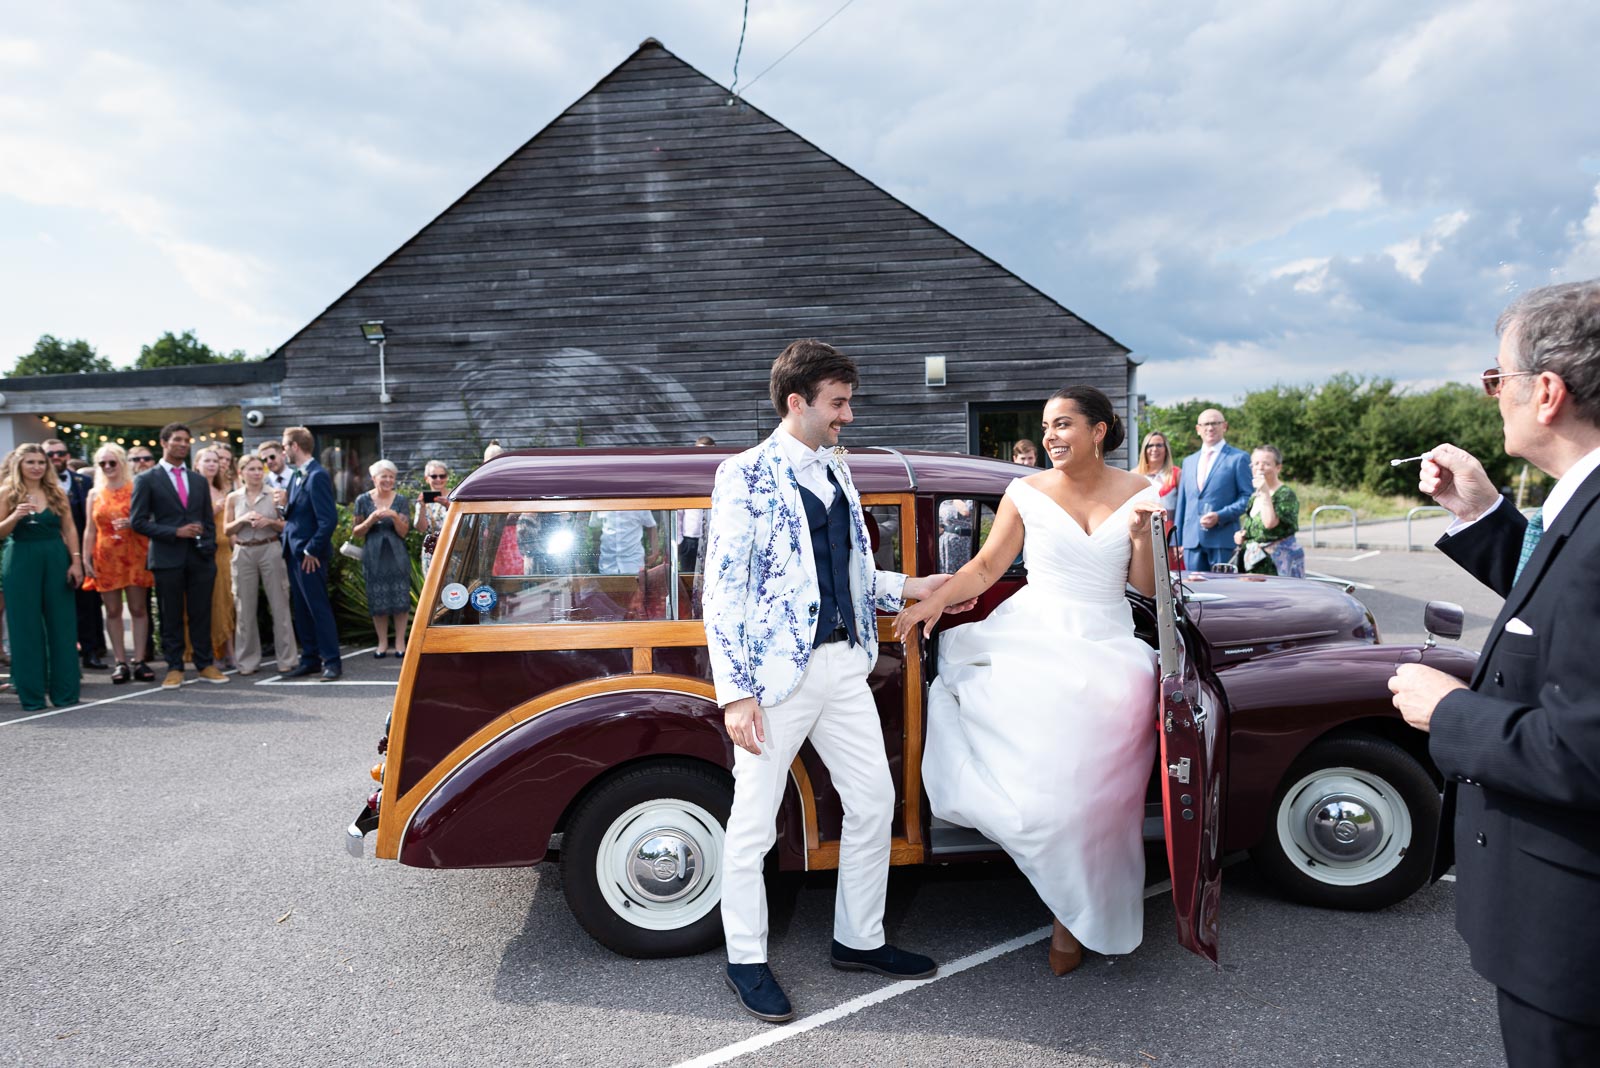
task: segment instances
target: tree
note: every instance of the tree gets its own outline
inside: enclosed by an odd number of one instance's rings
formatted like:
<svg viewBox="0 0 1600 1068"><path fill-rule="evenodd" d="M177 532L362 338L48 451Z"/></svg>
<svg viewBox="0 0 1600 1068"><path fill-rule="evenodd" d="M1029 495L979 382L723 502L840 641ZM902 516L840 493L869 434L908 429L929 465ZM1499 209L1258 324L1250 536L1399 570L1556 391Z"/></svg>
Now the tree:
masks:
<svg viewBox="0 0 1600 1068"><path fill-rule="evenodd" d="M92 346L82 339L65 341L46 333L38 339L32 351L18 358L10 374L15 377L34 375L87 373L109 371L114 368L108 358L98 355Z"/></svg>
<svg viewBox="0 0 1600 1068"><path fill-rule="evenodd" d="M165 332L154 344L143 346L134 367L140 369L161 368L235 362L241 362L247 358L243 350L237 349L225 354L199 341L191 328L176 336L171 331Z"/></svg>

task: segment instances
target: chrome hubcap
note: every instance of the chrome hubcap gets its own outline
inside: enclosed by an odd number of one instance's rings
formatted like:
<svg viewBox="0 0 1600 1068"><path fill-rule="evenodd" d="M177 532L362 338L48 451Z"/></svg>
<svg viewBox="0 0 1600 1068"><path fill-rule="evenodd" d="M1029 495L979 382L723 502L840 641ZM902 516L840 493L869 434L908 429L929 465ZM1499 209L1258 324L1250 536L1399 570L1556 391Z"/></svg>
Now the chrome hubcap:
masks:
<svg viewBox="0 0 1600 1068"><path fill-rule="evenodd" d="M1347 862L1361 860L1375 852L1382 844L1384 833L1382 820L1356 797L1349 794L1332 794L1313 803L1306 817L1306 836L1311 845L1331 860Z"/></svg>
<svg viewBox="0 0 1600 1068"><path fill-rule="evenodd" d="M630 886L640 897L653 902L670 902L692 894L698 885L703 867L703 858L697 844L690 838L673 828L656 828L643 833L628 850L627 878Z"/></svg>

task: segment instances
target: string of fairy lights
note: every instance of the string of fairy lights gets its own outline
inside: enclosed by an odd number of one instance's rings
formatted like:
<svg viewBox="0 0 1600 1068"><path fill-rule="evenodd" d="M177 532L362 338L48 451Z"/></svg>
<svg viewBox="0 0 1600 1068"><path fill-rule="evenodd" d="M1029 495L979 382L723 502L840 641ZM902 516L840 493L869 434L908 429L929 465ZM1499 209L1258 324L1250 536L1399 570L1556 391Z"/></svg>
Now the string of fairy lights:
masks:
<svg viewBox="0 0 1600 1068"><path fill-rule="evenodd" d="M148 439L95 433L96 428L79 423L67 423L58 421L49 416L42 416L41 421L54 432L56 436L69 445L75 441L88 444L104 444L113 442L123 447L132 446L160 447L157 435L149 434ZM224 442L243 447L243 437L225 430L192 434L192 441L196 444L212 441ZM98 442L93 441L98 436Z"/></svg>

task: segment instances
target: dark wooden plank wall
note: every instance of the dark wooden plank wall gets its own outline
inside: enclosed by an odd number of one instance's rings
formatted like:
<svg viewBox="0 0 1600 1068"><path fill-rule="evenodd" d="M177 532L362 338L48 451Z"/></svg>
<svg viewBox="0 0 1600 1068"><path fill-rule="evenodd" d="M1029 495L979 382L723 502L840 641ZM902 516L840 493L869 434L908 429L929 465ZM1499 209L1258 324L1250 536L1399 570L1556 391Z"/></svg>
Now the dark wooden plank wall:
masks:
<svg viewBox="0 0 1600 1068"><path fill-rule="evenodd" d="M630 445L683 444L706 432L726 444L752 443L776 421L766 399L767 368L785 343L804 335L827 339L858 359L864 376L850 443L965 451L967 401L1036 401L1067 382L1095 383L1125 411L1129 376L1125 348L786 128L747 105L726 107L727 91L660 47L648 43L284 345L283 416L314 426L381 422L385 453L407 471L436 453L460 464L474 448L469 427L508 446L550 444ZM391 405L377 404L377 354L358 336L359 321L385 320ZM946 355L950 385L930 390L922 378L924 355Z"/></svg>

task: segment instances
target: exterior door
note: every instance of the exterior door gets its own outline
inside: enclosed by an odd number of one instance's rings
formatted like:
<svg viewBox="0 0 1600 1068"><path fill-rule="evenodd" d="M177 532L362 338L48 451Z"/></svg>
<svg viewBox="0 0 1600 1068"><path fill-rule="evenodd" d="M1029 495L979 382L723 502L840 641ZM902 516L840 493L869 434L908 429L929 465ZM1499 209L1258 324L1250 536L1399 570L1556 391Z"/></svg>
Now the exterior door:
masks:
<svg viewBox="0 0 1600 1068"><path fill-rule="evenodd" d="M1180 617L1173 574L1168 568L1163 517L1152 517L1159 652L1159 698L1158 703L1163 809L1169 869L1180 945L1216 963L1218 956L1218 927L1220 900L1222 785L1226 748L1217 743L1224 735L1226 710L1217 692L1202 684L1186 643L1194 633Z"/></svg>

